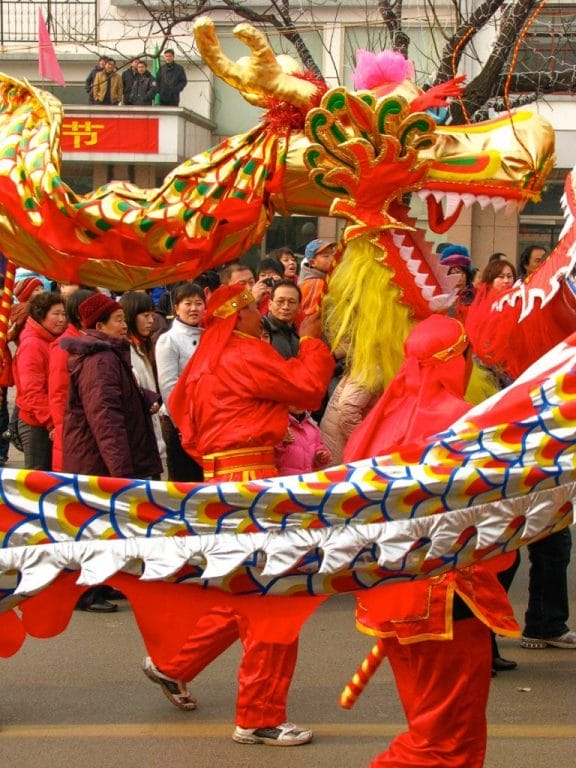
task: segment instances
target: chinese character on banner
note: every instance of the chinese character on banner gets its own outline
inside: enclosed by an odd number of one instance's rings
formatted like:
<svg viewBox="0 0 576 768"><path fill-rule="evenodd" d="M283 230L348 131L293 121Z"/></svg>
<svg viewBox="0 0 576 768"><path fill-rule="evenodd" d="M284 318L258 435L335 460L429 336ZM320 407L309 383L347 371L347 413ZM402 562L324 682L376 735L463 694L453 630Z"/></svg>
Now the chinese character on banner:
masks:
<svg viewBox="0 0 576 768"><path fill-rule="evenodd" d="M159 143L159 118L126 118L106 117L99 115L96 119L77 116L67 116L63 122L61 138L62 152L92 152L114 154L157 154Z"/></svg>
<svg viewBox="0 0 576 768"><path fill-rule="evenodd" d="M62 137L72 137L73 145L73 149L79 149L84 146L93 146L98 144L98 131L104 130L104 125L94 123L90 120L80 121L82 120L72 120L71 122L63 122Z"/></svg>

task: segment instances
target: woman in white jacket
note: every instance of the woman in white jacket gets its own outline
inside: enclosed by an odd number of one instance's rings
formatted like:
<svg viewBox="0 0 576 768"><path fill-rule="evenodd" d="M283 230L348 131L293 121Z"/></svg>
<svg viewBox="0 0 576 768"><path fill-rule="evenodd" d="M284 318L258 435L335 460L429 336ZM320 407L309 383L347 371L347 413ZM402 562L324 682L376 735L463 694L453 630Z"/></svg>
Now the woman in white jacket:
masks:
<svg viewBox="0 0 576 768"><path fill-rule="evenodd" d="M130 291L123 294L119 301L124 311L128 332L128 337L130 344L130 354L132 369L137 382L142 389L160 394L155 367L151 335L155 318L154 304L150 296L142 291ZM152 413L152 421L158 449L163 464L166 464L166 446L163 438L158 405Z"/></svg>
<svg viewBox="0 0 576 768"><path fill-rule="evenodd" d="M203 480L202 468L184 451L181 445L179 432L170 418L168 407L169 398L180 375L191 357L197 349L202 331L200 325L205 309L205 299L203 289L193 282L186 282L176 289L173 299L175 318L169 330L158 338L155 351L159 385L163 401L161 424L167 451L168 480L186 482L199 482Z"/></svg>

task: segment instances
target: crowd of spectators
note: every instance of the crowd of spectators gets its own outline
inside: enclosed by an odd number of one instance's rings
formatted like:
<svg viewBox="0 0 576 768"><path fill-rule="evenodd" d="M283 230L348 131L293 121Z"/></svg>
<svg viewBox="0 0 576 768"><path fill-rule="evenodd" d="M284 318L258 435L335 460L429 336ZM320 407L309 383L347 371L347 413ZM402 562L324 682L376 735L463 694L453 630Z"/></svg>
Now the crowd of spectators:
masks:
<svg viewBox="0 0 576 768"><path fill-rule="evenodd" d="M122 105L143 106L155 104L162 106L178 106L180 102L180 95L186 86L187 80L184 68L175 61L174 50L166 49L163 54L164 61L159 67L155 76L150 72L144 59L134 58L119 71L115 59L109 56L101 56L86 78L85 87L90 104L113 106Z"/></svg>

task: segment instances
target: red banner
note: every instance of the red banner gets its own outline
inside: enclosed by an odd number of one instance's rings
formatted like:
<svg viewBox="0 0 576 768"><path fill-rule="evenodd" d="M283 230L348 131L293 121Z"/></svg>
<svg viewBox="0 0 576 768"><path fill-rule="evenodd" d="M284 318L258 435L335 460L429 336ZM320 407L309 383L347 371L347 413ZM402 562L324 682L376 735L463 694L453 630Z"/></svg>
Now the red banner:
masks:
<svg viewBox="0 0 576 768"><path fill-rule="evenodd" d="M61 146L63 152L94 152L144 154L156 154L158 150L159 118L131 118L99 117L67 117L63 120L61 136Z"/></svg>

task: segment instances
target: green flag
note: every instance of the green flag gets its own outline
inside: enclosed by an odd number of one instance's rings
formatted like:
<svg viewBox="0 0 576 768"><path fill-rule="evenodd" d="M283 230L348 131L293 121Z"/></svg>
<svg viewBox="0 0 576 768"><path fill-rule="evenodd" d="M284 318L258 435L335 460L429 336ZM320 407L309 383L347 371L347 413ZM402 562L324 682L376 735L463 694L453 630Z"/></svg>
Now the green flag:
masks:
<svg viewBox="0 0 576 768"><path fill-rule="evenodd" d="M160 62L159 58L160 54L159 50L159 46L156 44L152 61L152 74L155 80L157 81L158 74L160 66ZM154 105L159 105L159 95L158 92L154 98Z"/></svg>

